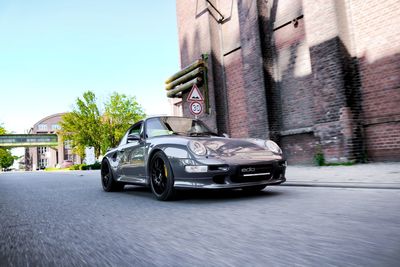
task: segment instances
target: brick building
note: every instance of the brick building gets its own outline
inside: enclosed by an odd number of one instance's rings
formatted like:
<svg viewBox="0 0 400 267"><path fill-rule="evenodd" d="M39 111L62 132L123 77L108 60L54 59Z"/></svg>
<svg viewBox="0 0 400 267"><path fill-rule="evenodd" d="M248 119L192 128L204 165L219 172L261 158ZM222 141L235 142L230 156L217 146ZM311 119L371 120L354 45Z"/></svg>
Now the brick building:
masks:
<svg viewBox="0 0 400 267"><path fill-rule="evenodd" d="M36 170L43 169L49 167L63 166L67 162L71 164L76 164L81 163L80 157L72 152L72 148L70 142L63 142L59 138L59 143L58 147L32 147L26 148L25 153L25 170ZM46 117L35 123L33 127L29 131L30 134L56 134L60 127L59 123L62 116L66 113L58 113Z"/></svg>
<svg viewBox="0 0 400 267"><path fill-rule="evenodd" d="M373 0L176 0L181 63L182 68L200 58L202 54L207 54L209 109L203 119L212 127L233 137L249 137L270 138L277 141L283 148L289 161L299 163L311 163L316 154L323 154L327 162L358 160L385 161L400 161L400 2L396 0L379 1ZM186 90L182 97L183 115L189 115Z"/></svg>

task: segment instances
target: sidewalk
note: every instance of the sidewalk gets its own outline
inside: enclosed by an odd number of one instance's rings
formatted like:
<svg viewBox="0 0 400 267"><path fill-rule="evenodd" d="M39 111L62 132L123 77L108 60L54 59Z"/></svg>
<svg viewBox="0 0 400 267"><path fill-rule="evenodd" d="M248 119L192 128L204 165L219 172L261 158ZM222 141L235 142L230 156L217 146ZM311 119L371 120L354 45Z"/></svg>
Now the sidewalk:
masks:
<svg viewBox="0 0 400 267"><path fill-rule="evenodd" d="M287 181L281 185L290 186L307 186L328 187L351 188L368 188L391 189L400 189L400 162L398 163L378 163L358 164L351 166L326 166L322 167L310 166L288 165L286 172Z"/></svg>

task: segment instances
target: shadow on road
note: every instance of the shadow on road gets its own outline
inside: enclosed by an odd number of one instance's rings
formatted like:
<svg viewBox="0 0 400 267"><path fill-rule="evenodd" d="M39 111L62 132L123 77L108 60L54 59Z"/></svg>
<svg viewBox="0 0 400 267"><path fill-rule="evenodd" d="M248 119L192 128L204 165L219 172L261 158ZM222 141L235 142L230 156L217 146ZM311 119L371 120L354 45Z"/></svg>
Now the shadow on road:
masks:
<svg viewBox="0 0 400 267"><path fill-rule="evenodd" d="M125 185L125 187L123 191L118 193L133 195L136 197L142 197L147 199L151 199L154 198L150 188L148 188L140 186L129 185Z"/></svg>
<svg viewBox="0 0 400 267"><path fill-rule="evenodd" d="M191 201L195 200L200 202L204 202L231 201L241 201L251 199L257 199L262 198L275 197L284 193L277 191L271 191L274 189L267 188L262 191L258 192L249 192L238 189L234 190L179 190L174 200L172 201L185 201L189 200ZM137 197L151 198L155 199L151 191L151 189L143 187L135 186L125 186L123 193L134 195Z"/></svg>
<svg viewBox="0 0 400 267"><path fill-rule="evenodd" d="M177 201L188 200L194 200L200 203L200 202L209 203L207 202L230 201L246 201L250 199L257 199L264 198L280 196L283 192L269 191L265 188L263 191L257 192L248 192L238 189L236 190L198 190L184 191L180 191L176 199Z"/></svg>

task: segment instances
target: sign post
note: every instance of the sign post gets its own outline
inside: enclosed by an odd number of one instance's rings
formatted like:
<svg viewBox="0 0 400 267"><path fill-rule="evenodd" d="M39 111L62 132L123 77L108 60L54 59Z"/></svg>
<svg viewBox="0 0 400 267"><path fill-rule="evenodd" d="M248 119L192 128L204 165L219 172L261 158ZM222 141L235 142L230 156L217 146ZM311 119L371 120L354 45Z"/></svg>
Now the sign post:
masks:
<svg viewBox="0 0 400 267"><path fill-rule="evenodd" d="M195 101L190 103L190 109L191 113L197 117L198 116L202 114L203 112L203 107L202 103L198 102L199 101Z"/></svg>
<svg viewBox="0 0 400 267"><path fill-rule="evenodd" d="M204 113L204 98L201 92L198 87L194 84L187 98L187 100L190 104L189 105L190 111L195 117L196 118Z"/></svg>

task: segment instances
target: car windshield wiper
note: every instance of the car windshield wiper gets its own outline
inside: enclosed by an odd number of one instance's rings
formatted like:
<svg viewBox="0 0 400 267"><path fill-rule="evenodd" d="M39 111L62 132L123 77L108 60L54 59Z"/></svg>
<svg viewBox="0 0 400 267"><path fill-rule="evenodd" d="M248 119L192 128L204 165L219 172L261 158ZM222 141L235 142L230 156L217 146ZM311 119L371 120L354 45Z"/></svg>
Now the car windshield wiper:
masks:
<svg viewBox="0 0 400 267"><path fill-rule="evenodd" d="M209 136L207 135L219 136L219 135L213 132L207 131L203 132L189 132L188 135L191 136Z"/></svg>
<svg viewBox="0 0 400 267"><path fill-rule="evenodd" d="M186 133L185 132L173 131L173 134L180 135L186 135Z"/></svg>

